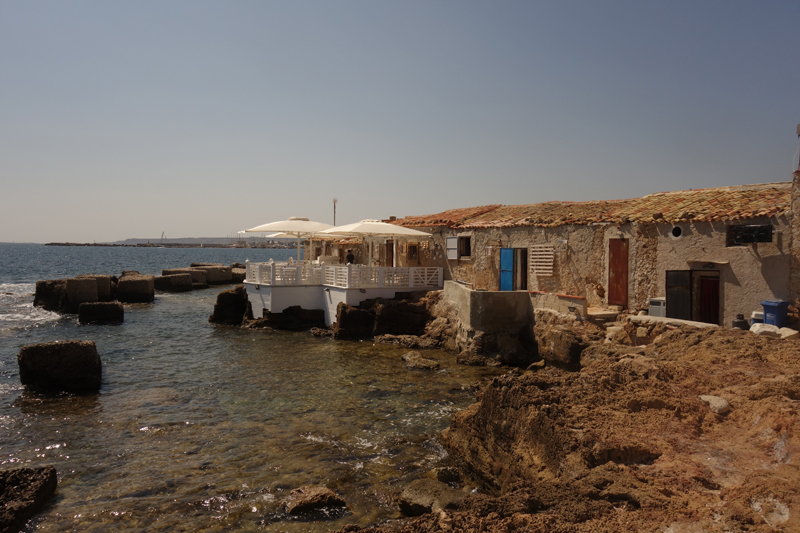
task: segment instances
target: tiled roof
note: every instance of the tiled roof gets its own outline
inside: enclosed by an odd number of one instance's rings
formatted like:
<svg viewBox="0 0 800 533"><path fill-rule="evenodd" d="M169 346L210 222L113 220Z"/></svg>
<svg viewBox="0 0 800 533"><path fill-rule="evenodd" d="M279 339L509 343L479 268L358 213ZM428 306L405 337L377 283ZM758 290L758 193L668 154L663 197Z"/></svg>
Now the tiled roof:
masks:
<svg viewBox="0 0 800 533"><path fill-rule="evenodd" d="M428 226L446 226L462 228L489 228L526 226L551 227L572 224L646 222L672 223L690 221L710 221L743 219L784 214L790 210L791 182L773 183L657 193L640 198L621 200L578 202L548 202L533 204L502 206L495 205L472 208L450 210L436 215L409 217L398 220L398 224L409 227Z"/></svg>
<svg viewBox="0 0 800 533"><path fill-rule="evenodd" d="M393 223L408 227L430 227L445 226L449 227L457 225L473 218L490 212L498 208L503 207L499 204L481 206L469 208L460 208L448 210L434 215L410 216L398 220Z"/></svg>

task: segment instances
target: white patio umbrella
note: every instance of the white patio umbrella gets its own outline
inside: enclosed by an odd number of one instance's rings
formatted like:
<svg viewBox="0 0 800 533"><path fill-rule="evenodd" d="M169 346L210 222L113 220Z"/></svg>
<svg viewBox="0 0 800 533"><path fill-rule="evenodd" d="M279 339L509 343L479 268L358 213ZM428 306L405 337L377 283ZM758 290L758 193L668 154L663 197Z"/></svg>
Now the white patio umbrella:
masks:
<svg viewBox="0 0 800 533"><path fill-rule="evenodd" d="M307 218L303 217L290 217L289 219L265 224L245 230L245 232L284 233L288 236L295 236L297 239L297 260L300 261L300 244L301 238L311 238L325 230L334 228L331 225L319 222L311 221Z"/></svg>
<svg viewBox="0 0 800 533"><path fill-rule="evenodd" d="M371 237L425 237L430 238L431 234L421 231L408 228L371 219L367 219L356 223L334 227L330 229L318 232L319 235L328 235L332 234L339 235ZM372 240L370 240L369 266L372 262Z"/></svg>

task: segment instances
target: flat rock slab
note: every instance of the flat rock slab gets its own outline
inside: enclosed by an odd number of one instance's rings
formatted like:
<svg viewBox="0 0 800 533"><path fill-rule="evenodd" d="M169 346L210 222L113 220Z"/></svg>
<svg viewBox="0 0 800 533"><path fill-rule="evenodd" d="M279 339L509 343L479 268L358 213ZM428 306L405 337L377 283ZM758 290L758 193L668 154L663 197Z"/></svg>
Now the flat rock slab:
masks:
<svg viewBox="0 0 800 533"><path fill-rule="evenodd" d="M36 468L19 468L10 470L0 471L0 531L8 532L21 530L27 520L42 508L48 499L55 493L57 485L57 474L54 466L47 466Z"/></svg>
<svg viewBox="0 0 800 533"><path fill-rule="evenodd" d="M408 368L422 370L436 370L440 368L439 362L432 359L424 358L418 351L410 351L403 355L402 358Z"/></svg>
<svg viewBox="0 0 800 533"><path fill-rule="evenodd" d="M118 302L95 302L93 303L83 303L79 306L78 319L80 324L119 324L124 322L124 306Z"/></svg>
<svg viewBox="0 0 800 533"><path fill-rule="evenodd" d="M154 277L154 286L156 290L167 292L187 292L193 290L193 279L191 273L176 273L178 274L173 274L158 276Z"/></svg>
<svg viewBox="0 0 800 533"><path fill-rule="evenodd" d="M756 335L774 338L781 338L782 334L780 328L774 325L760 323L756 323L751 326L749 332Z"/></svg>
<svg viewBox="0 0 800 533"><path fill-rule="evenodd" d="M76 391L97 390L101 387L102 365L94 341L69 340L23 346L18 355L18 361L21 383L32 388L55 391Z"/></svg>
<svg viewBox="0 0 800 533"><path fill-rule="evenodd" d="M401 513L406 516L417 516L441 509L454 509L468 494L432 479L418 479L409 484L402 492L398 500Z"/></svg>
<svg viewBox="0 0 800 533"><path fill-rule="evenodd" d="M291 490L285 503L286 512L291 515L298 515L307 513L320 511L324 509L336 508L340 509L346 507L346 502L332 491L324 486L314 485L307 485Z"/></svg>

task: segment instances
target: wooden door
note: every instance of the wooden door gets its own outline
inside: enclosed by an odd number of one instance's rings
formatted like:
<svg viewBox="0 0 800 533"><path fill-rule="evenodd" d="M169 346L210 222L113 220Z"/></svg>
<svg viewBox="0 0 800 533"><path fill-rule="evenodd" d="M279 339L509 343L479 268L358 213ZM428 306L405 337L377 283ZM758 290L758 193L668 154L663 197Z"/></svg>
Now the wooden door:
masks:
<svg viewBox="0 0 800 533"><path fill-rule="evenodd" d="M715 324L719 325L719 278L704 276L700 278L700 297L699 308L700 310L698 319L702 322Z"/></svg>
<svg viewBox="0 0 800 533"><path fill-rule="evenodd" d="M682 270L678 271L666 271L666 317L687 320L692 320L692 278L690 270Z"/></svg>
<svg viewBox="0 0 800 533"><path fill-rule="evenodd" d="M513 248L500 248L500 291L513 291L513 280L514 252Z"/></svg>
<svg viewBox="0 0 800 533"><path fill-rule="evenodd" d="M609 305L616 305L627 306L628 290L628 239L609 239L609 264L608 301Z"/></svg>

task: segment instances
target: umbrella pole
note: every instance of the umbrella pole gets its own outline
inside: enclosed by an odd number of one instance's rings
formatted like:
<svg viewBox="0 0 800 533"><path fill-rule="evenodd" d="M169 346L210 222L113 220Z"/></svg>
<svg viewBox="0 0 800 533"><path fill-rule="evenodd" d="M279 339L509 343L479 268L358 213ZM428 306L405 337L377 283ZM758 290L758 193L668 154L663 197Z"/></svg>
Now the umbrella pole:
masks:
<svg viewBox="0 0 800 533"><path fill-rule="evenodd" d="M297 237L297 261L300 262L300 241L301 239L299 235Z"/></svg>

